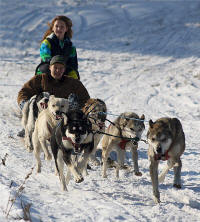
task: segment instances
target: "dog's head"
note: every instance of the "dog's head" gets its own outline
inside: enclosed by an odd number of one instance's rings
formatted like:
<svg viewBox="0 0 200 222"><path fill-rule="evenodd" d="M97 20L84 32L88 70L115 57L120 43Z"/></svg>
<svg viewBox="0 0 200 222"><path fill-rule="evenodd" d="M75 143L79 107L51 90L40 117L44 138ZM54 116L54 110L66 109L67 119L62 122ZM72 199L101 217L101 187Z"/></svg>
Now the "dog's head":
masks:
<svg viewBox="0 0 200 222"><path fill-rule="evenodd" d="M144 121L145 117L144 114L140 117L136 114L132 112L125 112L119 116L119 125L122 130L122 135L125 137L135 138L135 142L138 142L141 138L143 132L145 128Z"/></svg>
<svg viewBox="0 0 200 222"><path fill-rule="evenodd" d="M40 94L36 96L36 102L39 112L43 111L42 110L47 108L48 107L48 103L50 95L48 92L44 92L40 93Z"/></svg>
<svg viewBox="0 0 200 222"><path fill-rule="evenodd" d="M69 140L74 144L75 149L77 148L78 149L80 144L85 140L91 131L91 124L86 115L80 110L74 110L76 111L71 111L66 114L67 116L67 120L66 122L63 118L63 124L61 128L62 136L62 137L66 137ZM77 151L77 150L74 151L78 152Z"/></svg>
<svg viewBox="0 0 200 222"><path fill-rule="evenodd" d="M102 128L105 126L105 122L107 115L107 108L105 102L99 99L96 99L90 98L86 103L84 107L83 108L83 112L90 118L91 122L97 126L101 129Z"/></svg>
<svg viewBox="0 0 200 222"><path fill-rule="evenodd" d="M58 120L58 119L62 118L62 113L66 113L68 110L68 105L69 107L68 100L63 98L58 98L53 95L52 94L49 98L48 107L48 109L50 112L54 117L54 118Z"/></svg>
<svg viewBox="0 0 200 222"><path fill-rule="evenodd" d="M153 152L159 157L156 159L162 159L162 158L170 147L172 143L173 138L172 131L170 125L170 123L171 122L160 119L154 122L151 120L149 120L149 128L147 133L147 137L149 145L153 148Z"/></svg>

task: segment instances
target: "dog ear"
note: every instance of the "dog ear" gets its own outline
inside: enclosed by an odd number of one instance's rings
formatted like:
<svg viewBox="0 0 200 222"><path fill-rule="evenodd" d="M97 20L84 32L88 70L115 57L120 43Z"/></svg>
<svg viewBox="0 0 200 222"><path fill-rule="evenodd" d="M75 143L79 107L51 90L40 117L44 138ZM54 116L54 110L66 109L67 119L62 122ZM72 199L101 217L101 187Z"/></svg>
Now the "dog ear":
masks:
<svg viewBox="0 0 200 222"><path fill-rule="evenodd" d="M50 95L49 99L50 97L51 99L56 97L54 95Z"/></svg>
<svg viewBox="0 0 200 222"><path fill-rule="evenodd" d="M141 120L145 120L145 115L143 113L142 116L140 118Z"/></svg>
<svg viewBox="0 0 200 222"><path fill-rule="evenodd" d="M150 118L149 123L149 125L152 129L154 124L154 123Z"/></svg>

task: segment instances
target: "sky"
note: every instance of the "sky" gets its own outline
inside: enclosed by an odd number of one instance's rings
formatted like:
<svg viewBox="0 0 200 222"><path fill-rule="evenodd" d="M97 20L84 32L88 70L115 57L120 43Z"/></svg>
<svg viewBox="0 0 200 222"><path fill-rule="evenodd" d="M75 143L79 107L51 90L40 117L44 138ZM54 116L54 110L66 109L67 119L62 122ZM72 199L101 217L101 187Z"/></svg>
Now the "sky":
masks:
<svg viewBox="0 0 200 222"><path fill-rule="evenodd" d="M52 0L48 1L30 0L0 0L0 132L0 222L13 221L24 221L23 206L30 206L29 217L32 222L115 222L152 221L197 222L200 217L200 178L199 171L200 149L199 134L200 118L199 95L200 83L200 16L199 12L200 2L185 0L169 1L159 0L155 1L117 0ZM141 141L138 148L139 166L142 176L137 178L134 174L130 152L127 150L126 163L131 166L129 170L120 170L119 180L115 177L114 169L108 169L108 178L102 178L101 167L91 165L92 169L82 183L78 184L71 180L67 192L61 191L59 179L54 173L54 162L42 161L43 166L41 174L36 174L34 153L28 153L23 144L23 140L17 137L17 132L22 129L19 109L16 101L17 95L23 84L33 76L36 66L40 63L39 51L40 41L47 28L47 24L57 15L65 15L72 19L74 34L72 40L77 49L80 78L92 98L99 98L105 101L108 109L108 119L112 121L123 112L135 112L140 116L145 114L145 130L141 138L146 139L149 119L154 121L161 117L176 117L181 121L186 138L186 148L182 158L182 190L176 190L173 186L173 170L168 173L163 183L159 185L161 196L161 204L155 204L152 197L152 188L149 173L149 163L147 155L148 145ZM167 163L163 161L159 166L160 172ZM101 144L97 147L101 150Z"/></svg>

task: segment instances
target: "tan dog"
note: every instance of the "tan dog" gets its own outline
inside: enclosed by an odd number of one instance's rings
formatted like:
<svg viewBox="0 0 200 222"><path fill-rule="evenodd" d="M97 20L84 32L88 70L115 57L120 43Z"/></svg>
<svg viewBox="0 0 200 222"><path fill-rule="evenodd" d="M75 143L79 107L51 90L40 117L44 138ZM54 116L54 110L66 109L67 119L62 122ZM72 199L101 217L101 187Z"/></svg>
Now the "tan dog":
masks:
<svg viewBox="0 0 200 222"><path fill-rule="evenodd" d="M48 108L42 111L39 115L36 121L35 126L35 127L32 138L33 145L35 157L37 162L37 172L41 172L41 164L40 153L43 149L43 151L45 155L45 160L51 160L51 155L48 149L48 144L46 143L50 140L52 132L54 128L62 117L62 113L66 113L68 110L68 99L58 98L53 95L51 95L49 99L48 106Z"/></svg>
<svg viewBox="0 0 200 222"><path fill-rule="evenodd" d="M92 130L94 134L94 147L93 151L90 156L90 160L93 164L98 165L100 165L100 161L96 158L95 154L96 154L97 147L103 135L104 134L98 133L98 131L104 133L105 131L105 124L107 108L105 102L99 99L90 98L86 103L84 107L83 108L83 112L87 115L89 119L92 124Z"/></svg>
<svg viewBox="0 0 200 222"><path fill-rule="evenodd" d="M180 121L176 118L169 118L161 118L153 122L151 119L149 122L149 129L147 135L149 146L148 153L148 157L150 161L150 173L153 189L154 201L159 204L160 200L160 195L158 187L159 182L163 182L166 174L174 166L174 187L181 188L181 171L182 163L180 157L183 153L185 149L185 136ZM159 160L167 160L167 165L164 169L158 178L158 168Z"/></svg>
<svg viewBox="0 0 200 222"><path fill-rule="evenodd" d="M125 152L127 148L130 148L132 153L132 157L134 165L134 171L136 176L142 176L141 172L139 172L138 161L138 155L137 151L138 145L138 141L140 141L141 137L142 134L145 128L144 122L145 116L143 115L140 117L136 114L132 112L124 112L126 113L122 113L106 130L106 133L111 135L104 135L102 141L102 149L103 171L103 178L107 177L106 170L107 172L107 160L109 155L112 150L115 150L117 153L118 165L116 168L116 175L118 178L119 174L119 168L124 166ZM127 139L129 138L133 139L131 140ZM114 136L109 136L112 135Z"/></svg>

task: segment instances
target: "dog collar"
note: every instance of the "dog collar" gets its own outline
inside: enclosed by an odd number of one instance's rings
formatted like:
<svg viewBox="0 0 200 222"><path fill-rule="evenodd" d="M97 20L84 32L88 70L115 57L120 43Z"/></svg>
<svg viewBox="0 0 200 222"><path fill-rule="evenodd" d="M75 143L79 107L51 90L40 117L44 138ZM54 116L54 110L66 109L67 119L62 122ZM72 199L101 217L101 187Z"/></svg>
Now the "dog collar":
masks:
<svg viewBox="0 0 200 222"><path fill-rule="evenodd" d="M161 155L157 154L154 156L154 158L157 162L157 160L161 160L165 161L169 159L170 157L168 153L169 151L168 149L165 154Z"/></svg>
<svg viewBox="0 0 200 222"><path fill-rule="evenodd" d="M72 141L71 138L64 136L63 135L62 140L66 140L70 142L74 148L75 153L80 153L81 150L80 147L81 149L80 145L81 144L77 144Z"/></svg>

